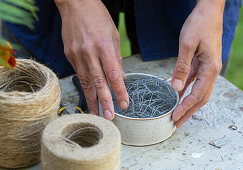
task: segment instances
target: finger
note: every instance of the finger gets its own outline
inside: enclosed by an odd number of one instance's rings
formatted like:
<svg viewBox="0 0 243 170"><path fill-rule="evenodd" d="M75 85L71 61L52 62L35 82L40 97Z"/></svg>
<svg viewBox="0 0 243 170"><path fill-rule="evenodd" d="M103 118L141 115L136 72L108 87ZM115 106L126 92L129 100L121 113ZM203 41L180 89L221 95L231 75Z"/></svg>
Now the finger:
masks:
<svg viewBox="0 0 243 170"><path fill-rule="evenodd" d="M179 120L175 122L176 127L179 128L186 122L189 118L203 106L207 103L213 90L214 86L214 82L213 82L205 95L202 101L201 101L194 106L186 112L186 114L182 116Z"/></svg>
<svg viewBox="0 0 243 170"><path fill-rule="evenodd" d="M111 120L114 118L114 107L111 94L110 91L104 72L102 68L101 62L100 62L98 57L96 58L93 57L88 66L90 71L93 83L97 93L100 104L101 104L104 116L106 119Z"/></svg>
<svg viewBox="0 0 243 170"><path fill-rule="evenodd" d="M193 59L189 75L184 87L183 90L182 89L179 93L179 97L181 100L181 98L184 94L189 85L194 81L197 75L199 65L199 61L197 59Z"/></svg>
<svg viewBox="0 0 243 170"><path fill-rule="evenodd" d="M77 68L76 70L77 66L76 63L73 57L74 55L74 53L69 50L66 48L65 47L64 52L66 57L69 62L72 66L75 72L77 73Z"/></svg>
<svg viewBox="0 0 243 170"><path fill-rule="evenodd" d="M102 63L105 74L115 94L117 102L118 102L120 108L124 110L128 108L129 102L128 96L120 69L119 63L117 61L114 48L113 47L113 41L109 41L111 42L105 42L107 43L101 46L104 48L100 48L101 54L101 63Z"/></svg>
<svg viewBox="0 0 243 170"><path fill-rule="evenodd" d="M78 63L77 72L78 78L79 76L80 83L84 92L86 100L89 113L93 114L94 115L99 115L98 112L98 108L97 97L96 90L92 82L91 75L90 76L89 71L87 65L83 64L83 62L76 62Z"/></svg>
<svg viewBox="0 0 243 170"><path fill-rule="evenodd" d="M77 46L70 48L65 48L64 51L67 58L69 62L70 62L78 76L79 77L80 83L84 92L86 100L89 113L96 115L98 115L98 109L97 96L95 88L93 85L91 78L90 80L91 75L89 74L89 70L86 64L84 63L87 63L81 55L82 54L79 47Z"/></svg>
<svg viewBox="0 0 243 170"><path fill-rule="evenodd" d="M185 113L195 105L201 101L206 93L211 84L208 82L212 82L214 79L211 74L213 72L210 70L210 66L209 66L202 64L201 65L198 71L198 75L196 80L193 86L190 94L186 97L183 100L176 108L173 113L172 118L173 121L175 122L179 120Z"/></svg>
<svg viewBox="0 0 243 170"><path fill-rule="evenodd" d="M116 57L120 67L121 73L123 77L124 81L126 78L125 73L124 73L122 65L122 58L121 54L120 41L120 37L119 33L116 33L118 34L113 37L113 41Z"/></svg>
<svg viewBox="0 0 243 170"><path fill-rule="evenodd" d="M196 73L192 74L190 73L187 80L185 85L183 89L177 93L179 93L179 98L181 99L186 91L187 89L190 85L196 78Z"/></svg>
<svg viewBox="0 0 243 170"><path fill-rule="evenodd" d="M179 45L179 51L178 58L176 64L174 68L172 79L172 88L177 91L181 91L183 89L189 74L190 70L191 63L195 52L198 45L193 42L187 41L184 40L185 38L182 40L180 40Z"/></svg>

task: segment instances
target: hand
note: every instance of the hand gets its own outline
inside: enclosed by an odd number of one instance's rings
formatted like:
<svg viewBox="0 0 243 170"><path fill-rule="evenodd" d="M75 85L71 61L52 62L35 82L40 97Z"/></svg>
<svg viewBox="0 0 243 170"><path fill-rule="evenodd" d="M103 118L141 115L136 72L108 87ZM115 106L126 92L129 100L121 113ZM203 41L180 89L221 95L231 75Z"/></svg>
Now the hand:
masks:
<svg viewBox="0 0 243 170"><path fill-rule="evenodd" d="M81 85L84 91L87 102L89 112L98 116L98 109L97 96L102 106L105 119L111 120L114 116L114 108L112 99L108 84L108 80L113 89L117 100L121 109L127 109L129 102L128 96L123 79L122 60L120 48L120 39L119 34L108 11L100 0L55 0L57 6L60 12L62 20L62 35L64 46L64 53L76 72L80 80Z"/></svg>
<svg viewBox="0 0 243 170"><path fill-rule="evenodd" d="M196 6L185 22L180 33L178 58L174 69L172 79L172 87L179 92L180 99L188 86L196 79L190 94L184 98L184 100L177 106L172 115L172 119L177 127L181 127L188 119L204 105L207 103L214 87L215 81L221 69L222 65L221 55L222 47L222 36L223 16L223 12L225 0L199 0Z"/></svg>

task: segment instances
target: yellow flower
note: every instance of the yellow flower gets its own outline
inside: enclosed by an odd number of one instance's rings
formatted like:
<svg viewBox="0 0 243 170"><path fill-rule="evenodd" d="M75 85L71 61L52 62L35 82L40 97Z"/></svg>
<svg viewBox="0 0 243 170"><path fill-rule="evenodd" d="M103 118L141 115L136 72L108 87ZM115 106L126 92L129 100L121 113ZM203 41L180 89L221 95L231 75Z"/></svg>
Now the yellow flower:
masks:
<svg viewBox="0 0 243 170"><path fill-rule="evenodd" d="M15 57L11 54L15 54L15 52L12 47L10 43L6 41L6 46L5 46L1 44L0 45L0 65L2 65L8 68L14 68L16 66L16 62Z"/></svg>

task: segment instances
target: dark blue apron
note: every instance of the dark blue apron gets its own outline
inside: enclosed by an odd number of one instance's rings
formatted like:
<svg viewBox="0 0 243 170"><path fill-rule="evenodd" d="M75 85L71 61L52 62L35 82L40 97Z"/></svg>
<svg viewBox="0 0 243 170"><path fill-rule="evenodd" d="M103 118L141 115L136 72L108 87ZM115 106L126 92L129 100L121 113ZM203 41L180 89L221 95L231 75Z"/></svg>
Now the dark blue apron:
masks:
<svg viewBox="0 0 243 170"><path fill-rule="evenodd" d="M164 58L177 56L178 52L178 41L181 28L185 20L195 6L195 0L135 0L135 10L137 34L138 40L142 55L144 61L161 59ZM35 23L35 29L33 32L24 26L12 24L7 24L21 42L36 55L37 58L48 66L57 73L58 73L59 77L64 77L74 73L73 69L67 60L64 54L64 50L61 35L61 18L53 0L35 0L40 10L38 14L40 21ZM223 36L222 62L225 62L228 58L238 21L241 4L241 0L226 0L224 15Z"/></svg>

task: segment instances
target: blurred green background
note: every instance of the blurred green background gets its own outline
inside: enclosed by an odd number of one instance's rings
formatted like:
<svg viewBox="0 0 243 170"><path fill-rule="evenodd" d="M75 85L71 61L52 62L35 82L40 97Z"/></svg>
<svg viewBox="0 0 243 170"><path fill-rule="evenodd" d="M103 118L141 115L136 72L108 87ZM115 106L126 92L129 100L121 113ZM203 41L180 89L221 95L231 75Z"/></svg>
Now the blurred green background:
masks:
<svg viewBox="0 0 243 170"><path fill-rule="evenodd" d="M236 31L236 35L233 44L231 54L230 61L228 69L226 76L226 80L227 79L238 87L242 90L243 90L243 8L241 8L241 13L238 27ZM124 14L122 13L121 12L120 17L119 30L121 38L121 52L123 57L125 57L131 55L130 43L127 37L126 32L124 18Z"/></svg>
<svg viewBox="0 0 243 170"><path fill-rule="evenodd" d="M243 8L241 8L241 10L239 22L238 27L236 31L236 35L233 43L232 48L230 62L227 74L226 73L226 78L242 90L243 90Z"/></svg>
<svg viewBox="0 0 243 170"><path fill-rule="evenodd" d="M124 13L120 13L119 24L118 29L120 34L121 52L121 53L123 57L130 56L131 54L130 42L128 38L127 37L125 26L125 24Z"/></svg>

